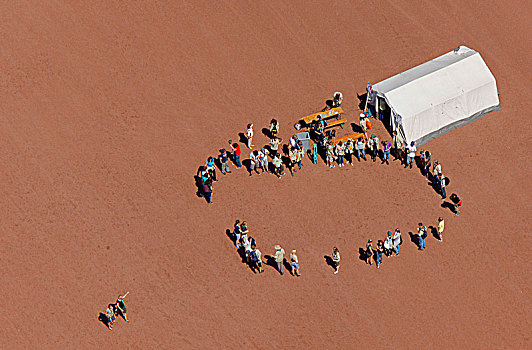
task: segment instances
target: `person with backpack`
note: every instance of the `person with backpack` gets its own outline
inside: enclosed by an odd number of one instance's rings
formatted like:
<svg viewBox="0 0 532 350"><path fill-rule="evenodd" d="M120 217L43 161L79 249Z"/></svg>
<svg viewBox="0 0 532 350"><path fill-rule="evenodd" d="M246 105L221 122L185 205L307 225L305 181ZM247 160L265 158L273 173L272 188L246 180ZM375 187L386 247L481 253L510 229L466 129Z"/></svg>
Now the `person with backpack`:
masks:
<svg viewBox="0 0 532 350"><path fill-rule="evenodd" d="M444 219L441 217L439 217L437 223L437 230L440 243L441 242L443 241L443 234L445 223L444 224Z"/></svg>
<svg viewBox="0 0 532 350"><path fill-rule="evenodd" d="M332 258L333 268L335 269L334 274L337 274L339 270L340 262L340 253L338 248L334 246L332 254Z"/></svg>
<svg viewBox="0 0 532 350"><path fill-rule="evenodd" d="M262 267L262 255L260 250L253 244L251 247L251 253L250 253L252 269L255 271L256 268L260 272L258 273L263 273L264 271Z"/></svg>
<svg viewBox="0 0 532 350"><path fill-rule="evenodd" d="M233 151L233 158L238 169L242 167L241 160L241 149L238 143L232 143L232 140L229 140L228 142Z"/></svg>
<svg viewBox="0 0 532 350"><path fill-rule="evenodd" d="M454 205L455 216L459 216L460 212L460 208L462 204L462 202L458 196L454 193L452 193L450 197L449 197L452 202Z"/></svg>
<svg viewBox="0 0 532 350"><path fill-rule="evenodd" d="M419 250L424 250L426 245L425 238L427 235L427 230L426 226L423 225L423 223L419 223L417 228L419 243Z"/></svg>
<svg viewBox="0 0 532 350"><path fill-rule="evenodd" d="M401 233L399 229L400 228L396 228L393 238L393 244L395 255L395 256L399 255L400 246L401 242L402 244Z"/></svg>
<svg viewBox="0 0 532 350"><path fill-rule="evenodd" d="M291 251L290 257L291 265L293 273L298 277L301 276L299 269L300 269L298 257L296 254L296 250L295 249Z"/></svg>
<svg viewBox="0 0 532 350"><path fill-rule="evenodd" d="M218 158L221 164L221 171L224 176L227 173L231 173L228 162L229 162L229 158L227 153L225 149L221 149Z"/></svg>

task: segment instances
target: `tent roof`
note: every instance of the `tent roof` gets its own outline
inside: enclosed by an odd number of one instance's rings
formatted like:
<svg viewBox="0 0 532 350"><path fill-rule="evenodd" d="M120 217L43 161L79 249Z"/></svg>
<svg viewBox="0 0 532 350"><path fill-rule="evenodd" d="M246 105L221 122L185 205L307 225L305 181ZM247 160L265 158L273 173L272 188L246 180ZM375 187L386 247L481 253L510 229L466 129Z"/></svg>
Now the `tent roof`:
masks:
<svg viewBox="0 0 532 350"><path fill-rule="evenodd" d="M461 45L460 47L439 57L396 75L374 85L373 90L379 95L385 97L389 105L404 119L414 116L428 109L457 97L463 93L494 82L494 78L478 52Z"/></svg>

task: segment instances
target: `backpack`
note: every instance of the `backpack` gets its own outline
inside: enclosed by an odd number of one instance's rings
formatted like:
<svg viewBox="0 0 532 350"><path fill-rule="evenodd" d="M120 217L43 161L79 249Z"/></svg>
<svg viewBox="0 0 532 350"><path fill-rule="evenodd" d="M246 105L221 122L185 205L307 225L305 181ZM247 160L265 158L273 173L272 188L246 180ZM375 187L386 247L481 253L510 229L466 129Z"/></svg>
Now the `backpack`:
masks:
<svg viewBox="0 0 532 350"><path fill-rule="evenodd" d="M369 119L366 123L366 128L369 129L367 130L372 129L373 125L371 121Z"/></svg>

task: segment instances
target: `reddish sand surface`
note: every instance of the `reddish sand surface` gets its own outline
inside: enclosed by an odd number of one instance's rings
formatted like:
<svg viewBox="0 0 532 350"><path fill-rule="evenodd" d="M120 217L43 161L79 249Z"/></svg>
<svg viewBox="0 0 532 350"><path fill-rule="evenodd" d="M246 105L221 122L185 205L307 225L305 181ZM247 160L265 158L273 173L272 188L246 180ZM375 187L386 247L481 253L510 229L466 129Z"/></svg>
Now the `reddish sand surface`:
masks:
<svg viewBox="0 0 532 350"><path fill-rule="evenodd" d="M148 1L7 1L0 4L0 222L0 342L3 348L90 348L113 347L154 348L358 348L365 346L392 348L531 348L531 344L530 179L531 47L528 43L532 10L528 1L401 1L266 1L262 2ZM296 177L252 176L239 169L215 184L212 205L197 197L194 176L199 165L254 122L256 146L268 142L260 131L274 115L281 121L280 135L287 141L297 118L318 111L334 91L343 91L345 115L352 123L358 114L356 93L363 94L367 80L377 82L453 49L462 44L479 51L497 79L502 109L426 144L451 180L447 193L458 192L464 203L461 216L454 218L417 170L404 170L399 164L357 163L352 167L329 169L321 162L313 166L307 158ZM246 221L263 254L272 254L275 243L299 252L302 277L281 276L268 266L263 275L254 275L239 258L225 232L237 218ZM379 239L396 226L402 229L404 240L399 257L385 259L380 270L359 261L358 250L368 238ZM426 251L420 253L407 236L420 221L432 226L440 215L447 221L444 243L428 238ZM129 324L120 319L111 332L96 318L119 293L127 292ZM342 255L340 274L335 275L323 259L336 244ZM380 124L375 133L388 137Z"/></svg>

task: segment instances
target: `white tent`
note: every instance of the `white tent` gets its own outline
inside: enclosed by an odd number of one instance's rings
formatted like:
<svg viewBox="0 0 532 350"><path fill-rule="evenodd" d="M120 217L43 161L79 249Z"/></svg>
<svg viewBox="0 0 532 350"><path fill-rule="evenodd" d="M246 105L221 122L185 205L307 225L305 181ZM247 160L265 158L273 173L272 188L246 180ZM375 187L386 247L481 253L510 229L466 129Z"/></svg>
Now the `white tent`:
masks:
<svg viewBox="0 0 532 350"><path fill-rule="evenodd" d="M386 102L388 108L384 108L390 118L385 119L390 130L398 130L398 134L407 142L416 141L416 145L421 145L456 128L471 122L490 112L500 109L497 89L495 79L478 52L463 46L456 49L439 57L373 85L370 101L375 105L378 114Z"/></svg>

